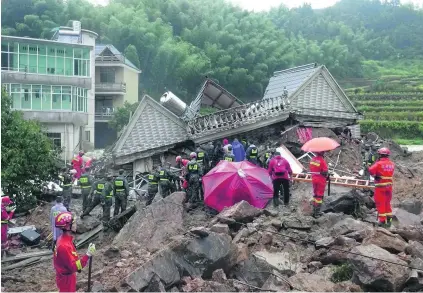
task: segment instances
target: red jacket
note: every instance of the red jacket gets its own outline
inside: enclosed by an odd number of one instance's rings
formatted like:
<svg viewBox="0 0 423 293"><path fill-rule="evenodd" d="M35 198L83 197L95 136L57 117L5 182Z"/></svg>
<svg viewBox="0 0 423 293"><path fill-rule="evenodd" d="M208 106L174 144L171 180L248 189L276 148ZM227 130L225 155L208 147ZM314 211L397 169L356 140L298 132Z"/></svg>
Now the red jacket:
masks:
<svg viewBox="0 0 423 293"><path fill-rule="evenodd" d="M321 182L326 181L326 176L319 174L322 172L328 172L328 167L326 162L322 156L317 156L311 159L309 166L310 172L316 173L320 173L318 174L312 174L312 181L315 182Z"/></svg>
<svg viewBox="0 0 423 293"><path fill-rule="evenodd" d="M83 158L78 155L76 156L72 159L72 164L74 169L80 169L82 167L83 163Z"/></svg>
<svg viewBox="0 0 423 293"><path fill-rule="evenodd" d="M375 177L375 186L378 187L385 187L389 186L392 187L393 183L393 177L394 173L395 165L389 158L383 157L385 158L381 158L377 161L369 168L369 172L371 175Z"/></svg>
<svg viewBox="0 0 423 293"><path fill-rule="evenodd" d="M64 234L57 239L56 247L54 253L54 265L56 272L57 277L62 276L67 276L72 275L81 270L85 267L89 259L89 258L86 254L81 258L79 258L75 247L73 243L73 237L68 234Z"/></svg>
<svg viewBox="0 0 423 293"><path fill-rule="evenodd" d="M268 170L269 174L272 178L272 180L279 179L285 179L289 180L291 175L292 175L292 170L290 165L288 161L279 155L271 159L269 163ZM282 165L280 170L285 170L282 175L275 174L275 170L278 165Z"/></svg>

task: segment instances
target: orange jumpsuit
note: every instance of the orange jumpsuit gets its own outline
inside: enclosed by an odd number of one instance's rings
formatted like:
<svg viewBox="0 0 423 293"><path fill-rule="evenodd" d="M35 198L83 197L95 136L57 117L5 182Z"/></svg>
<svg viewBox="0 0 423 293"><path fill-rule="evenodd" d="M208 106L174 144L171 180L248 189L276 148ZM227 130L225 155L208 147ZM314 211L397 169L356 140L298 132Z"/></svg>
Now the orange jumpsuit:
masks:
<svg viewBox="0 0 423 293"><path fill-rule="evenodd" d="M54 254L54 267L56 271L56 282L59 292L76 292L76 272L80 272L86 265L89 259L88 255L84 255L81 259L79 258L75 247L73 243L73 237L68 234L64 234L58 238L55 249Z"/></svg>
<svg viewBox="0 0 423 293"><path fill-rule="evenodd" d="M317 173L319 174L312 174L313 196L313 205L317 207L319 207L322 203L327 181L326 176L322 175L321 172L328 172L328 167L326 162L323 157L318 155L311 160L309 166L310 172Z"/></svg>
<svg viewBox="0 0 423 293"><path fill-rule="evenodd" d="M375 177L375 187L374 198L376 206L378 213L378 218L380 223L387 223L388 221L392 221L392 210L391 203L392 197L393 177L395 165L390 159L386 157L382 157L369 168L369 173Z"/></svg>

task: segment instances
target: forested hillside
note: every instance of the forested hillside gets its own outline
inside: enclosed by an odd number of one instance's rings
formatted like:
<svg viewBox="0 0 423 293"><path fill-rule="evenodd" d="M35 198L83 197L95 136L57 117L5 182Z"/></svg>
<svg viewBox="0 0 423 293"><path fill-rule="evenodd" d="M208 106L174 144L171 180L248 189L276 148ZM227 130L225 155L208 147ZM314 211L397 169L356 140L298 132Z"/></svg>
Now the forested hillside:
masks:
<svg viewBox="0 0 423 293"><path fill-rule="evenodd" d="M161 94L165 86L187 101L192 99L205 76L212 77L240 98L247 100L261 97L273 71L312 62L324 63L338 79L344 80L367 77L378 79L382 75L422 75L423 35L423 12L407 5L401 5L398 0L380 1L358 0L343 0L334 6L323 10L314 10L307 6L290 10L283 6L266 13L254 13L245 11L222 0L207 1L201 0L115 0L105 7L96 7L84 0L3 0L2 5L2 34L49 38L55 27L67 24L69 20L81 20L83 28L95 31L100 35L98 43L112 43L142 70L140 89L154 95ZM415 91L423 89L417 84L411 90Z"/></svg>

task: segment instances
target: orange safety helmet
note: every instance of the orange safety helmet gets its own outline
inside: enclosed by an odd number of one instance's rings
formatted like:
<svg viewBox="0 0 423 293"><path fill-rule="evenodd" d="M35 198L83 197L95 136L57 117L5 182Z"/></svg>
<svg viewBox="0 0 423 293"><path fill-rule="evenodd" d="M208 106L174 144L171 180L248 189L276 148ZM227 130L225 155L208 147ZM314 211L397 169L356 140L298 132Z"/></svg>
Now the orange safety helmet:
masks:
<svg viewBox="0 0 423 293"><path fill-rule="evenodd" d="M182 161L182 157L181 156L177 156L175 160L176 160L176 163L178 163Z"/></svg>
<svg viewBox="0 0 423 293"><path fill-rule="evenodd" d="M55 221L55 227L60 228L65 228L69 225L71 226L74 222L74 220L73 215L69 212L63 212L56 216Z"/></svg>
<svg viewBox="0 0 423 293"><path fill-rule="evenodd" d="M5 196L1 198L1 202L3 206L7 206L13 204L13 202L10 198L9 196Z"/></svg>
<svg viewBox="0 0 423 293"><path fill-rule="evenodd" d="M381 147L378 151L378 154L388 156L390 155L390 150L388 148L384 147L382 149Z"/></svg>

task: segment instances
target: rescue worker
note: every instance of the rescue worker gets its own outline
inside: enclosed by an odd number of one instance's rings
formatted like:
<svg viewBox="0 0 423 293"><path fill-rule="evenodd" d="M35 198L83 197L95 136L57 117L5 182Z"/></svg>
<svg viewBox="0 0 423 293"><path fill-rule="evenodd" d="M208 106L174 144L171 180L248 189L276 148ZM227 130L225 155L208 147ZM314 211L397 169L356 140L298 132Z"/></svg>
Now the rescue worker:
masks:
<svg viewBox="0 0 423 293"><path fill-rule="evenodd" d="M151 204L158 191L159 178L158 169L157 171L158 167L154 165L153 170L149 175L148 173L148 195L146 205L147 206Z"/></svg>
<svg viewBox="0 0 423 293"><path fill-rule="evenodd" d="M169 195L170 195L171 187L171 183L170 181L172 176L171 175L169 170L163 166L161 166L159 170L159 182L160 192L162 197L165 198Z"/></svg>
<svg viewBox="0 0 423 293"><path fill-rule="evenodd" d="M247 139L244 137L245 138L241 138L241 142L245 150L247 149L249 144L248 143Z"/></svg>
<svg viewBox="0 0 423 293"><path fill-rule="evenodd" d="M386 227L390 227L392 223L392 209L391 205L393 184L393 177L394 173L395 165L389 158L390 154L390 150L385 147L378 149L378 153L380 157L369 169L369 173L375 178L375 187L374 198L376 206L378 213L378 222L379 226Z"/></svg>
<svg viewBox="0 0 423 293"><path fill-rule="evenodd" d="M62 172L59 176L61 180L61 184L62 192L63 203L67 210L68 211L70 211L70 207L72 195L72 187L73 177L71 173L67 168L63 168Z"/></svg>
<svg viewBox="0 0 423 293"><path fill-rule="evenodd" d="M214 167L223 159L225 155L225 151L224 151L221 143L219 142L217 142L214 149L214 159L212 167Z"/></svg>
<svg viewBox="0 0 423 293"><path fill-rule="evenodd" d="M290 165L288 161L282 157L280 153L276 152L274 158L269 162L268 172L272 179L273 185L273 204L278 207L279 203L279 192L282 191L284 199L285 206L289 206L290 194L290 182L292 179L292 170Z"/></svg>
<svg viewBox="0 0 423 293"><path fill-rule="evenodd" d="M197 163L196 158L197 154L193 151L190 155L191 160L187 165L187 173L186 178L188 182L187 196L190 203L192 203L196 201L201 200L200 194L201 184L201 179L202 173L201 166Z"/></svg>
<svg viewBox="0 0 423 293"><path fill-rule="evenodd" d="M127 204L127 199L129 195L129 186L127 181L123 174L124 174L124 170L120 168L119 172L119 176L114 179L113 184L113 192L115 199L114 216L118 215L120 211L121 212L125 212Z"/></svg>
<svg viewBox="0 0 423 293"><path fill-rule="evenodd" d="M94 162L96 158L95 157L91 157L93 158L90 158L85 162L83 171L81 172L83 173L88 171L85 169L90 168L91 168L91 167Z"/></svg>
<svg viewBox="0 0 423 293"><path fill-rule="evenodd" d="M210 165L208 153L198 147L196 150L197 158L197 162L202 168L205 174L208 172Z"/></svg>
<svg viewBox="0 0 423 293"><path fill-rule="evenodd" d="M1 199L1 246L2 256L5 255L3 254L12 256L14 255L9 252L8 231L8 225L10 220L11 220L16 209L16 207L12 200L11 200L9 196L3 196Z"/></svg>
<svg viewBox="0 0 423 293"><path fill-rule="evenodd" d="M262 166L266 169L268 169L269 164L271 159L274 157L274 152L269 150L265 152L264 157L264 166Z"/></svg>
<svg viewBox="0 0 423 293"><path fill-rule="evenodd" d="M104 200L104 204L102 204L103 208L103 215L102 219L103 225L107 223L110 219L111 213L111 208L113 204L114 189L113 186L113 176L112 174L108 174L106 178L108 178L107 179L103 193Z"/></svg>
<svg viewBox="0 0 423 293"><path fill-rule="evenodd" d="M113 177L111 174L107 175L107 179L102 175L94 184L92 188L93 198L87 210L85 210L81 216L81 220L86 216L99 204L101 204L103 211L103 215L102 219L103 223L107 223L110 218L110 207L112 206L113 188L111 181Z"/></svg>
<svg viewBox="0 0 423 293"><path fill-rule="evenodd" d="M181 169L180 178L181 181L182 179L182 184L181 186L183 190L187 190L188 186L188 182L185 178L185 177L187 173L187 167L186 167L190 160L184 159L180 156L177 156L176 159L177 167Z"/></svg>
<svg viewBox="0 0 423 293"><path fill-rule="evenodd" d="M227 149L227 150L224 155L223 160L230 162L235 162L235 157L232 152L232 147L230 144Z"/></svg>
<svg viewBox="0 0 423 293"><path fill-rule="evenodd" d="M76 175L75 173L74 178L79 179L82 173L82 169L83 165L84 162L82 156L83 158L84 152L82 151L80 151L77 156L75 156L72 160L73 169L76 170Z"/></svg>
<svg viewBox="0 0 423 293"><path fill-rule="evenodd" d="M323 202L323 198L326 186L326 183L329 177L327 164L324 158L324 152L315 152L316 156L311 159L309 167L310 171L312 174L313 196L313 217L317 217L321 215L320 209Z"/></svg>
<svg viewBox="0 0 423 293"><path fill-rule="evenodd" d="M258 151L257 147L253 144L252 144L247 148L246 153L246 160L253 164L257 166L259 166L258 155Z"/></svg>
<svg viewBox="0 0 423 293"><path fill-rule="evenodd" d="M84 172L81 176L78 181L78 184L81 188L81 193L83 202L82 203L82 209L83 211L87 209L89 205L89 194L91 193L91 189L93 184L93 180L91 175L90 174L90 167L85 167Z"/></svg>
<svg viewBox="0 0 423 293"><path fill-rule="evenodd" d="M54 250L58 237L62 235L62 231L61 229L56 227L55 224L55 220L58 214L65 212L67 212L66 208L63 204L63 199L61 196L57 196L56 199L56 203L51 209L50 216L50 220L52 228L53 238L53 243L52 248L54 252Z"/></svg>
<svg viewBox="0 0 423 293"><path fill-rule="evenodd" d="M60 229L64 232L57 240L56 246L54 250L53 259L54 266L56 273L56 284L60 292L76 292L76 272L81 272L88 262L90 257L94 255L96 251L95 245L92 243L89 244L86 254L80 258L79 258L75 247L73 241L72 231L76 231L74 216L68 212L63 212L56 216L55 221L55 227Z"/></svg>
<svg viewBox="0 0 423 293"><path fill-rule="evenodd" d="M376 161L376 156L378 148L376 145L372 145L369 150L369 151L367 155L366 162L367 160L367 167L369 167L375 163Z"/></svg>

